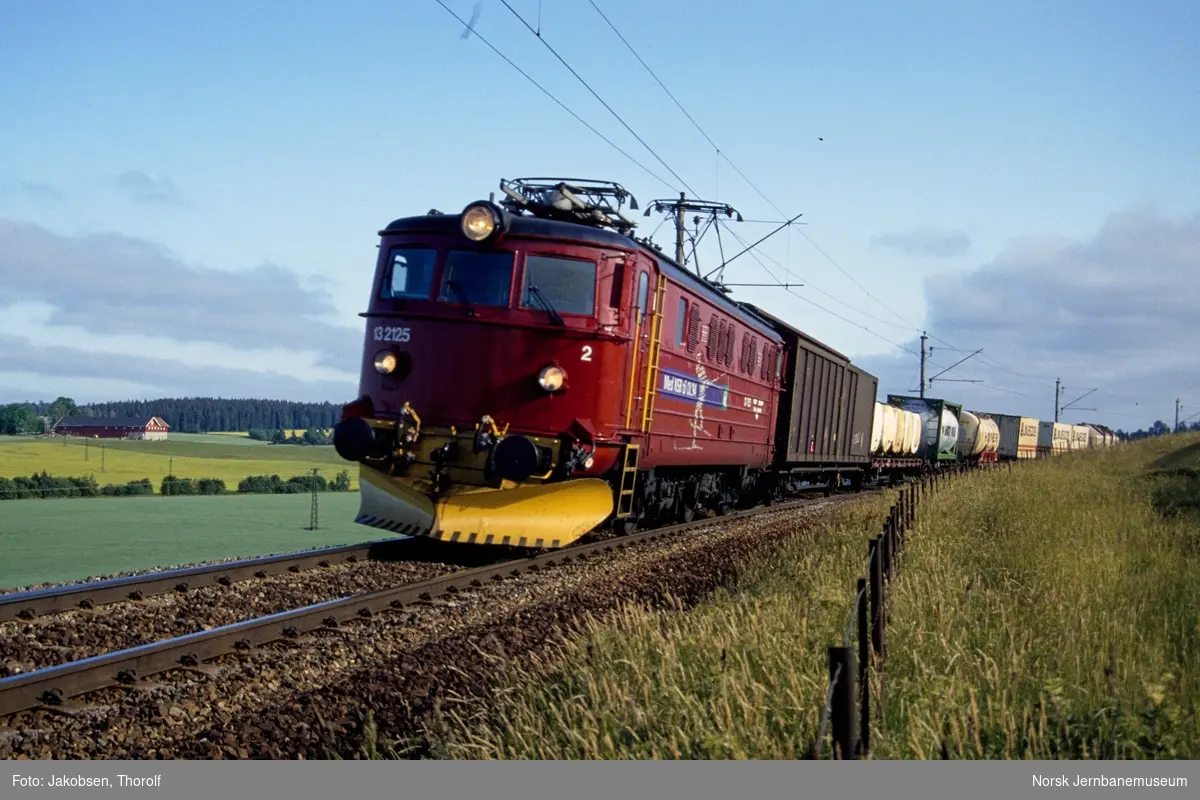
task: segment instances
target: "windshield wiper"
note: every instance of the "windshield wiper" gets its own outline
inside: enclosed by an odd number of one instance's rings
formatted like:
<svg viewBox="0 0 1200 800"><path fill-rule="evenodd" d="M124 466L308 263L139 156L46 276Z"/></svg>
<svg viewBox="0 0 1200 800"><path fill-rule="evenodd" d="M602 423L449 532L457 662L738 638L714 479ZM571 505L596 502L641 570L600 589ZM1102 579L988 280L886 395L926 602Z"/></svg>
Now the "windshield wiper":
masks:
<svg viewBox="0 0 1200 800"><path fill-rule="evenodd" d="M553 321L559 325L566 325L563 319L544 296L538 288L532 284L529 284L529 289L531 293L539 302L542 306L550 315Z"/></svg>
<svg viewBox="0 0 1200 800"><path fill-rule="evenodd" d="M447 281L447 285L454 290L459 296L465 308L467 314L472 317L476 317L477 314L470 302L464 289L456 280L451 279Z"/></svg>

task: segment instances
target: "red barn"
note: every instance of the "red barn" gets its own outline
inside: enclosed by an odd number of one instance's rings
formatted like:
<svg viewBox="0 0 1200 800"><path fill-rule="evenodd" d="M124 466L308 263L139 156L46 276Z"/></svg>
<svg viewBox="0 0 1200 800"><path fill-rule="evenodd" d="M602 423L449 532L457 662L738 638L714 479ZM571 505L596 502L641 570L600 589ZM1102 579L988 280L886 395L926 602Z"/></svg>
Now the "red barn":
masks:
<svg viewBox="0 0 1200 800"><path fill-rule="evenodd" d="M65 417L55 424L53 430L53 434L97 438L143 439L150 440L164 440L168 438L169 425L158 416L147 418L109 418Z"/></svg>

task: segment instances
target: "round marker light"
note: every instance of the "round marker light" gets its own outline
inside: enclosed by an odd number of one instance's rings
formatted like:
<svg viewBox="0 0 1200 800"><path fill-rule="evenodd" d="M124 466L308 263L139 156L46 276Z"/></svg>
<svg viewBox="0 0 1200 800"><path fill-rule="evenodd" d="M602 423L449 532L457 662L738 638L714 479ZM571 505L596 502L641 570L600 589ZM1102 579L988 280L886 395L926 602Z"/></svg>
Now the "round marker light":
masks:
<svg viewBox="0 0 1200 800"><path fill-rule="evenodd" d="M461 222L463 234L469 239L475 242L480 242L491 236L496 229L498 220L493 210L488 205L474 205L469 207L463 212Z"/></svg>
<svg viewBox="0 0 1200 800"><path fill-rule="evenodd" d="M565 385L566 379L566 372L560 368L555 366L548 366L543 369L539 375L538 380L539 385L546 391L551 393L559 390Z"/></svg>
<svg viewBox="0 0 1200 800"><path fill-rule="evenodd" d="M396 369L397 365L397 357L390 351L384 350L376 354L374 361L374 366L377 372L385 375L393 373Z"/></svg>

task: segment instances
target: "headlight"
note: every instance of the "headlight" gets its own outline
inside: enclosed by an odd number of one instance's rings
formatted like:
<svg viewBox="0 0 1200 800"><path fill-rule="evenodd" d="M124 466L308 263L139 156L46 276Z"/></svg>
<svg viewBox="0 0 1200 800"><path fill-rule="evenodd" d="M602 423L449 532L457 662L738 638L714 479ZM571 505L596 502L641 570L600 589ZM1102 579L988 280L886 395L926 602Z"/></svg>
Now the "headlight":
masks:
<svg viewBox="0 0 1200 800"><path fill-rule="evenodd" d="M374 367L380 373L385 375L393 373L396 369L397 365L397 357L390 351L384 350L376 354L374 361Z"/></svg>
<svg viewBox="0 0 1200 800"><path fill-rule="evenodd" d="M539 375L538 382L541 387L548 392L554 392L562 388L565 384L567 376L565 371L558 367L554 366L548 366L543 369Z"/></svg>
<svg viewBox="0 0 1200 800"><path fill-rule="evenodd" d="M498 220L494 211L487 205L473 205L467 207L462 214L461 223L463 234L469 239L475 242L483 241L493 234L497 227Z"/></svg>

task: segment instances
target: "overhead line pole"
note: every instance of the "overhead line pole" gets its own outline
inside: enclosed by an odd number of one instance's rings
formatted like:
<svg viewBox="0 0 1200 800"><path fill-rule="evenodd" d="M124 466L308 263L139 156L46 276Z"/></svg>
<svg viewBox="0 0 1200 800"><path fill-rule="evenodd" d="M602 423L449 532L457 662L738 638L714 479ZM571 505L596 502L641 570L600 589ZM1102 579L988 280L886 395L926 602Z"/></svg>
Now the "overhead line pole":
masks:
<svg viewBox="0 0 1200 800"><path fill-rule="evenodd" d="M921 337L920 370L920 397L925 398L926 377L926 347L927 335L924 330Z"/></svg>

